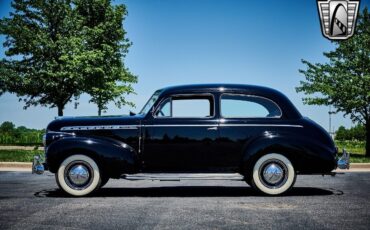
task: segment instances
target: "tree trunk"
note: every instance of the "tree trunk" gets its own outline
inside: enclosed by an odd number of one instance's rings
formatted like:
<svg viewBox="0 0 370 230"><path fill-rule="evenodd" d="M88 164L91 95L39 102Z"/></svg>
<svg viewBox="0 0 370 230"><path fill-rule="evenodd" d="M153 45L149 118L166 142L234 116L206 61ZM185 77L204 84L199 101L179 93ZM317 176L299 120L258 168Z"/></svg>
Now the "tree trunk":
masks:
<svg viewBox="0 0 370 230"><path fill-rule="evenodd" d="M63 116L63 113L64 105L59 105L57 106L58 110L58 116Z"/></svg>
<svg viewBox="0 0 370 230"><path fill-rule="evenodd" d="M97 104L96 102L98 109L98 116L101 116L102 108L101 104L101 100L99 99L101 99L101 95L99 93L97 100Z"/></svg>
<svg viewBox="0 0 370 230"><path fill-rule="evenodd" d="M366 152L366 156L370 157L370 120L367 120L365 125L366 129L366 145L365 143L366 147L365 148Z"/></svg>

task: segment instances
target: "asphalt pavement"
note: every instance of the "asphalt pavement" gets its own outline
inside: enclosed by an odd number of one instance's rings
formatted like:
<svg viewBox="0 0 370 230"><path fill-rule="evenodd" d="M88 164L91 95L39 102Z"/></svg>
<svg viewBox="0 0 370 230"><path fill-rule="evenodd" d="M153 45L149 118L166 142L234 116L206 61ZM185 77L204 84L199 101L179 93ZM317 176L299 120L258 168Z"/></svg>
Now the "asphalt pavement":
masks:
<svg viewBox="0 0 370 230"><path fill-rule="evenodd" d="M97 193L88 197L76 198L67 196L57 189L53 174L47 173L41 176L33 175L28 172L0 172L0 229L142 229L370 229L370 172L340 174L335 177L325 176L298 176L296 185L287 195L274 197L262 196L254 192L246 183L238 181L187 181L175 182L111 180Z"/></svg>

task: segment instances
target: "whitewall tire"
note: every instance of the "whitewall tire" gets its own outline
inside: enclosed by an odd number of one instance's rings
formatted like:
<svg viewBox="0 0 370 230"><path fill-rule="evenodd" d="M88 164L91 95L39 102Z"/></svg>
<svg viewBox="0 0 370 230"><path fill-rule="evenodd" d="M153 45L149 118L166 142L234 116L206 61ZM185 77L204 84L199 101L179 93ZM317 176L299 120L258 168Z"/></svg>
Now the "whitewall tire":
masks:
<svg viewBox="0 0 370 230"><path fill-rule="evenodd" d="M98 166L95 161L91 158L85 155L72 155L64 160L61 164L56 174L56 180L58 185L62 190L71 195L76 196L83 196L88 194L99 188L100 188L101 178L101 173Z"/></svg>
<svg viewBox="0 0 370 230"><path fill-rule="evenodd" d="M263 193L270 195L277 195L282 194L290 189L294 185L296 177L296 173L292 164L289 159L284 156L280 154L275 153L272 153L261 156L256 162L253 168L251 183L253 187Z"/></svg>

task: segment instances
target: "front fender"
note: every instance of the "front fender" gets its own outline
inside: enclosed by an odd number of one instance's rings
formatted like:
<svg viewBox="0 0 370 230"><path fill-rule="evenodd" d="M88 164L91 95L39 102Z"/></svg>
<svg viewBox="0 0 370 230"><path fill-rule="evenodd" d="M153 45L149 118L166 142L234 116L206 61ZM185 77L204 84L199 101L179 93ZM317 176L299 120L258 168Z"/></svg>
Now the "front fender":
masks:
<svg viewBox="0 0 370 230"><path fill-rule="evenodd" d="M49 145L46 150L46 162L51 172L56 173L61 162L67 157L74 154L83 154L87 155L95 160L101 170L110 177L117 178L123 173L129 173L137 170L137 166L138 162L137 158L137 154L134 148L122 142L106 138L94 137L78 137L65 137L54 142Z"/></svg>
<svg viewBox="0 0 370 230"><path fill-rule="evenodd" d="M308 138L304 136L296 135L287 135L271 134L267 135L264 135L257 138L246 144L243 153L243 161L242 168L243 172L247 172L251 170L256 160L261 156L268 153L279 153L285 156L292 161L292 163L298 173L320 173L332 171L336 166L336 162L335 158L336 152L335 146L312 138Z"/></svg>

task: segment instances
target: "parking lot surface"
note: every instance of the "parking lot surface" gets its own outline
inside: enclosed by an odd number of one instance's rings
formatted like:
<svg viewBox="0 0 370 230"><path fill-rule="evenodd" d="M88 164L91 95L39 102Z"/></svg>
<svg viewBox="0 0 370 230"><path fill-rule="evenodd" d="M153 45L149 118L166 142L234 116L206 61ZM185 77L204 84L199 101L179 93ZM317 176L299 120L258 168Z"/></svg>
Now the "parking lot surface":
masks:
<svg viewBox="0 0 370 230"><path fill-rule="evenodd" d="M246 183L239 181L185 181L177 182L143 181L110 180L107 185L98 192L88 197L76 198L67 196L57 189L53 174L47 173L40 176L33 175L28 172L0 172L0 229L64 229L68 228L75 229L205 229L301 229L370 229L370 172L340 174L335 177L325 176L298 176L296 185L289 193L283 196L272 197L257 195Z"/></svg>

